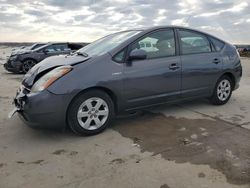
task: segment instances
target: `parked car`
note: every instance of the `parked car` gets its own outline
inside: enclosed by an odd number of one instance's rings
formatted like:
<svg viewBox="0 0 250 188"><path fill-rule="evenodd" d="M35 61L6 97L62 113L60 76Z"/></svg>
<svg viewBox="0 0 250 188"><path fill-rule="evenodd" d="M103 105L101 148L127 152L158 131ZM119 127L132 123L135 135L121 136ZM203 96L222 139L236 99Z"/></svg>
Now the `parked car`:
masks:
<svg viewBox="0 0 250 188"><path fill-rule="evenodd" d="M48 43L36 43L34 44L33 44L29 46L23 46L15 48L12 49L11 54L12 55L14 55L21 51L26 50L35 50L35 49L47 44Z"/></svg>
<svg viewBox="0 0 250 188"><path fill-rule="evenodd" d="M64 128L68 126L75 132L79 134L93 135L101 132L110 124L115 115L125 111L132 111L154 105L177 102L203 97L209 98L212 103L218 105L224 105L230 98L233 90L237 89L242 75L242 69L239 56L234 46L208 34L188 28L171 26L167 27L157 27L141 30L130 30L109 35L94 42L79 50L74 54L67 56L56 56L48 58L33 67L25 76L14 100L15 108L10 114L11 117L16 111L26 123L32 127ZM147 51L140 49L140 44L144 41L150 41L158 50Z"/></svg>
<svg viewBox="0 0 250 188"><path fill-rule="evenodd" d="M65 42L67 43L48 43L45 45L38 43L40 44L35 44L29 48L25 48L17 51L12 52L11 56L7 59L7 61L4 65L5 69L8 71L16 73L26 73L36 64L48 57L63 54L69 54L83 47L83 45L74 43L69 43Z"/></svg>

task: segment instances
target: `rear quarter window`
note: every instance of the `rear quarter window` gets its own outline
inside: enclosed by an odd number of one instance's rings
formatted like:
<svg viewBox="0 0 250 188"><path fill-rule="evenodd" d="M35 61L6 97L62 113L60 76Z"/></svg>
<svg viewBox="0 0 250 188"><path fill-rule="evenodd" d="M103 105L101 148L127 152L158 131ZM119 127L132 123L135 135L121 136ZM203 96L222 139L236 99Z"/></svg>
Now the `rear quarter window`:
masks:
<svg viewBox="0 0 250 188"><path fill-rule="evenodd" d="M221 51L225 44L225 43L217 39L210 37L210 39L216 51Z"/></svg>

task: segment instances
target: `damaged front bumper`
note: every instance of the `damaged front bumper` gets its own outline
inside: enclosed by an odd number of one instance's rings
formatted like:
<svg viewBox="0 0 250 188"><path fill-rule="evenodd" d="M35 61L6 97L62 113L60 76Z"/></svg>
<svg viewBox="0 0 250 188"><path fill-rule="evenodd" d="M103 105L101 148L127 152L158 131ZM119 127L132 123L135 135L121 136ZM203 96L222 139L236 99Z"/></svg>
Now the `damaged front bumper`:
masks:
<svg viewBox="0 0 250 188"><path fill-rule="evenodd" d="M7 70L7 71L15 73L19 73L22 72L22 64L21 62L16 60L11 60L9 57L4 65L3 63L4 68Z"/></svg>
<svg viewBox="0 0 250 188"><path fill-rule="evenodd" d="M25 106L26 96L27 98L26 94L30 91L29 90L22 86L18 89L15 99L14 97L14 99L13 103L15 106L13 110L9 113L8 117L11 118L13 117L16 112L21 112L23 109L24 104Z"/></svg>
<svg viewBox="0 0 250 188"><path fill-rule="evenodd" d="M66 126L66 117L67 105L63 105L67 103L67 96L63 95L56 95L52 93L47 90L37 93L33 93L28 89L26 87L22 86L17 92L16 96L13 102L15 107L13 111L9 115L9 117L14 115L17 112L20 118L29 126L33 128L39 128L60 129L64 129Z"/></svg>

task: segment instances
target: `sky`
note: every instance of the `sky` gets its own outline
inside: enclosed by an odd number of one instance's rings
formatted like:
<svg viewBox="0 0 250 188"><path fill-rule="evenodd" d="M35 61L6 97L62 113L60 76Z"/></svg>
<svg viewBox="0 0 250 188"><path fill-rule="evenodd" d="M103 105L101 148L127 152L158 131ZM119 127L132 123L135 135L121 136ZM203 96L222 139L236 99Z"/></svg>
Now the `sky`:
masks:
<svg viewBox="0 0 250 188"><path fill-rule="evenodd" d="M173 25L186 26L207 32L234 44L250 44L250 0L178 0L174 1L168 0L42 0L38 1L34 0L0 0L0 42L37 42L58 41L91 42L105 35L119 31L124 30L143 27L148 27L160 25Z"/></svg>

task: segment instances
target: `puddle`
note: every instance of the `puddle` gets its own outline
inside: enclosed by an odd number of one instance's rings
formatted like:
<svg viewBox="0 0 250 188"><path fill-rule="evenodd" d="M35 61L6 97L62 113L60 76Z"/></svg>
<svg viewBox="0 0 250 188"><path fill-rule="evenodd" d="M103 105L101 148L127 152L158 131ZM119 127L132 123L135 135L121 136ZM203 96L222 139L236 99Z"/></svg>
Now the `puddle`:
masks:
<svg viewBox="0 0 250 188"><path fill-rule="evenodd" d="M218 120L200 119L191 119L170 117L166 117L160 114L145 112L143 115L121 121L117 120L114 124L113 129L119 132L122 136L127 137L133 140L135 145L139 146L142 152L147 151L151 152L155 155L159 154L167 160L175 161L177 163L184 163L189 162L193 164L202 164L207 165L222 172L226 177L229 183L236 184L250 184L250 131L247 130L240 127L236 127L223 121Z"/></svg>

